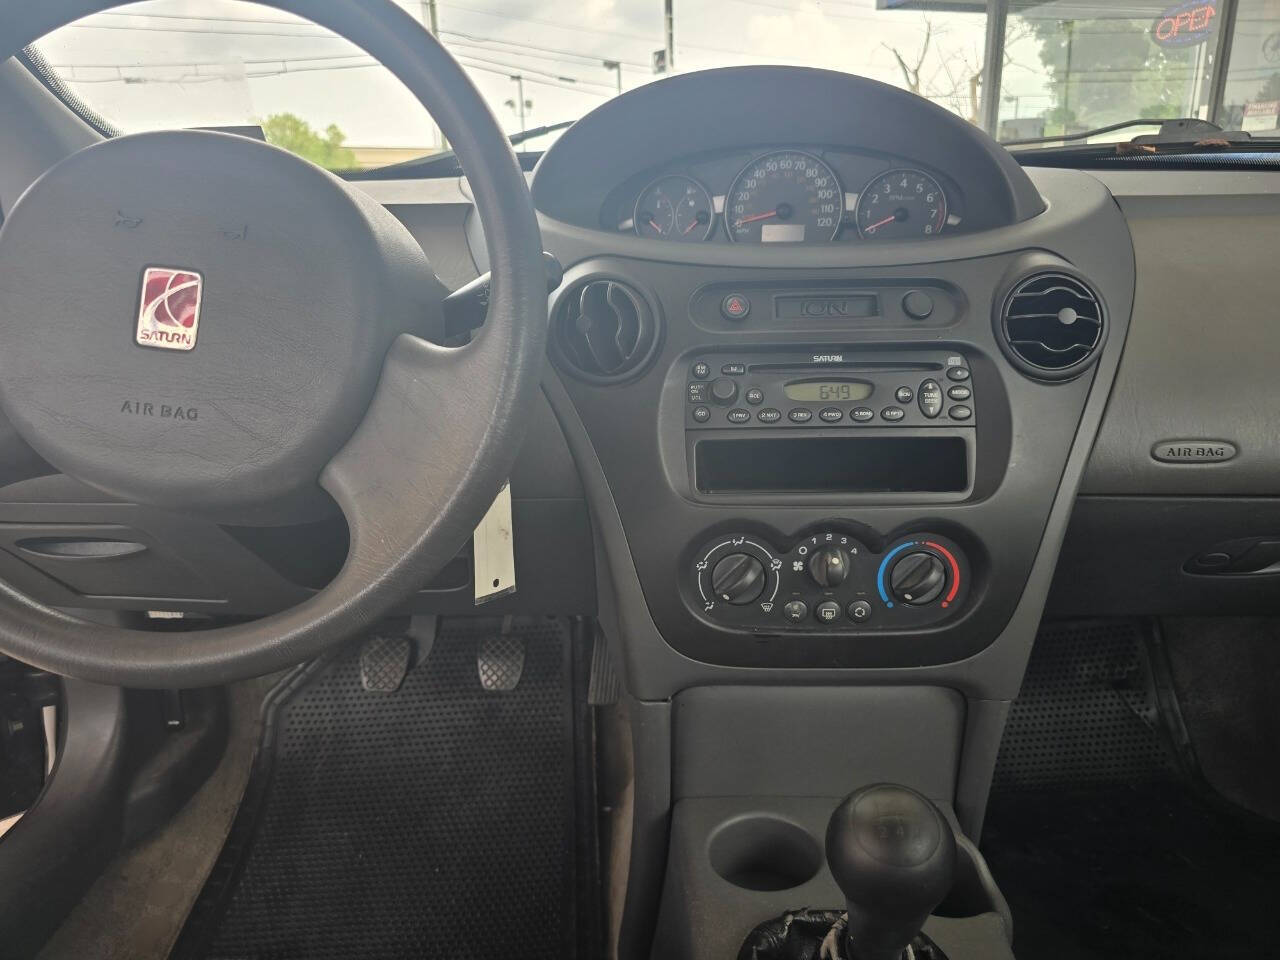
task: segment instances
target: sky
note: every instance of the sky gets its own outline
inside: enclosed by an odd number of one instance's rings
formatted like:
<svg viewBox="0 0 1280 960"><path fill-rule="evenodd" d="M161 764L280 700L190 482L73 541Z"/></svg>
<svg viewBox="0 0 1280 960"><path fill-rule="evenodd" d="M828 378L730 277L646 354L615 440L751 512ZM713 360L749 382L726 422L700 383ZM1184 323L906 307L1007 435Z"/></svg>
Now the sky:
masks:
<svg viewBox="0 0 1280 960"><path fill-rule="evenodd" d="M352 146L429 147L439 142L438 130L400 83L351 45L316 26L259 5L230 0L148 0L84 20L46 37L39 45L44 56L83 99L123 130L248 123L274 113L293 112L319 130L336 123ZM618 76L601 61L620 61L623 90L653 81L651 54L663 46L663 0L439 0L435 6L440 37L466 68L509 133L520 130L513 73L522 75L528 127L579 117L614 96ZM967 113L967 76L981 65L985 18L983 14L931 13L876 9L873 0L675 0L675 68L679 72L736 64L783 63L843 70L904 86L895 50L913 65L929 28L934 37L921 73L921 91L958 112ZM1006 75L1006 88L1022 88L1030 103L1046 97L1043 79L1035 69L1012 70ZM426 22L428 0L396 0L416 18Z"/></svg>

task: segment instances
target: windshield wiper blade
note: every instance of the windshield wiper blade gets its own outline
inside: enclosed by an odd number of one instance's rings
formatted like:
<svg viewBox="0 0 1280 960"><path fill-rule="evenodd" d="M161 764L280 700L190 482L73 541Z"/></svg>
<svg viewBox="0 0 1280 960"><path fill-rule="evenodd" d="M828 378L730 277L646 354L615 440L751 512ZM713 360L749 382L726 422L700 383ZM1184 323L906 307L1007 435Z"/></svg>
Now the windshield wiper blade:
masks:
<svg viewBox="0 0 1280 960"><path fill-rule="evenodd" d="M1084 131L1061 135L1000 141L1007 148L1048 144L1063 144L1065 149L1081 146L1080 141L1129 128L1152 126L1160 128L1154 136L1139 136L1128 142L1136 144L1191 144L1206 140L1246 141L1252 139L1246 131L1226 131L1211 122L1197 118L1137 118ZM1115 143L1082 145L1087 148L1114 147Z"/></svg>
<svg viewBox="0 0 1280 960"><path fill-rule="evenodd" d="M508 138L510 143L514 146L522 143L572 126L576 121L572 120L566 120L529 129L512 135Z"/></svg>

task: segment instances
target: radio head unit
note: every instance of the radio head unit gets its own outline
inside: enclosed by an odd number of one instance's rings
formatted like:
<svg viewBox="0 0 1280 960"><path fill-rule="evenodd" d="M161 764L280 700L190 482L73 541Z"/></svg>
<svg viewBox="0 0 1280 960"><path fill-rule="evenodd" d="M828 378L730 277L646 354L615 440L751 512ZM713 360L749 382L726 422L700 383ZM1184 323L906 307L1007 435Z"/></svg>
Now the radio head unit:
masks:
<svg viewBox="0 0 1280 960"><path fill-rule="evenodd" d="M779 352L751 356L713 352L698 357L690 364L685 407L686 430L757 427L786 430L839 427L854 429L905 427L973 427L976 422L976 404L969 365L964 356L953 351L902 351L893 353Z"/></svg>

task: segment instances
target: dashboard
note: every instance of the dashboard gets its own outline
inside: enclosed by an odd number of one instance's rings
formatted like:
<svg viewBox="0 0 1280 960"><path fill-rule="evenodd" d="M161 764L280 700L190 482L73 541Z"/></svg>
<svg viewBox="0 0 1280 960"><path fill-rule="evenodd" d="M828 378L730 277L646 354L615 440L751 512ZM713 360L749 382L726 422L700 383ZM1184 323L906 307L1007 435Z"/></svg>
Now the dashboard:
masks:
<svg viewBox="0 0 1280 960"><path fill-rule="evenodd" d="M792 145L779 148L760 147L683 157L633 177L610 193L601 210L601 228L676 243L852 243L929 238L965 230L965 196L960 186L943 171L908 158L822 145Z"/></svg>
<svg viewBox="0 0 1280 960"><path fill-rule="evenodd" d="M1027 170L964 121L913 97L856 77L802 69L755 67L673 76L615 98L567 130L531 175L544 245L565 266L565 281L551 294L551 352L541 405L512 483L520 589L485 612L598 614L618 645L630 689L643 699L662 700L696 682L829 682L834 669L868 682L928 676L984 698L1010 697L1044 606L1057 615L1271 613L1277 608L1270 564L1280 523L1274 432L1276 329L1265 255L1280 215L1274 172ZM12 439L3 458L12 479L0 504L0 575L51 605L254 615L296 603L329 579L343 562L347 534L319 505L284 516L203 519L123 504L52 475ZM407 224L448 286L461 288L489 266L466 182L451 178L361 184ZM742 218L781 210L750 173L789 154L802 186L833 174L841 224L831 238L763 230L798 218L760 217L761 233L731 239L725 206L742 179ZM905 167L933 178L946 198L947 222L930 234L865 236L856 211L876 178ZM680 238L634 228L642 194L667 177L690 178L711 200L671 214ZM405 612L472 612L470 561L462 555ZM128 541L133 552L97 562L40 551L55 536ZM1154 455L1172 445L1231 451L1230 460L1169 462ZM1014 309L1049 297L1051 311Z"/></svg>
<svg viewBox="0 0 1280 960"><path fill-rule="evenodd" d="M1070 170L1028 174L1009 154L965 121L919 98L863 78L815 70L751 67L677 76L615 98L573 126L541 157L530 184L546 244L568 267L551 303L550 353L564 393L556 413L585 431L580 443L601 466L601 496L616 508L620 535L609 554L633 565L639 589L621 632L638 637L636 623L654 624L653 643L628 643L627 675L657 684L662 669L783 669L943 667L986 652L1017 614L1067 488L1077 482L1124 342L1134 283L1130 234L1112 198L1096 179ZM761 114L770 117L771 141L750 138Z"/></svg>

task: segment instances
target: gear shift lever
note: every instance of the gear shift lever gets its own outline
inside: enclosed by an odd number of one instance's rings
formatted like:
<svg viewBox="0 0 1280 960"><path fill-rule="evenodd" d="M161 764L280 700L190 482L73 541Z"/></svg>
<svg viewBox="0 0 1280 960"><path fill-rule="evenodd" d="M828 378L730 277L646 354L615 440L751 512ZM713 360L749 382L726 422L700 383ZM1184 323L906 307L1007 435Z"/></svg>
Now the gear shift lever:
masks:
<svg viewBox="0 0 1280 960"><path fill-rule="evenodd" d="M826 835L826 855L831 872L846 897L848 922L845 950L848 960L900 960L904 951L952 886L956 857L955 838L950 824L932 802L914 790L894 784L876 784L856 790L839 805L830 819Z"/></svg>

